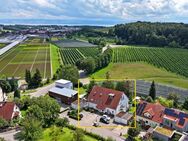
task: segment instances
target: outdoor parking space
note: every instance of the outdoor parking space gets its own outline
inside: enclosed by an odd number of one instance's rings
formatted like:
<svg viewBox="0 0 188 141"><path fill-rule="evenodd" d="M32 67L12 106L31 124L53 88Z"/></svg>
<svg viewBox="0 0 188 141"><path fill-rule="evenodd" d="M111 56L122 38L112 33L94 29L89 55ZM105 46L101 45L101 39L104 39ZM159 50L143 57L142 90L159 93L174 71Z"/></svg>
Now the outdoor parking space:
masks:
<svg viewBox="0 0 188 141"><path fill-rule="evenodd" d="M122 126L118 124L113 122L114 120L114 118L111 118L109 122L109 124L108 124L101 122L100 123L100 119L102 116L95 113L93 113L86 111L84 111L80 112L84 115L83 116L82 120L79 121L79 125L84 127L87 126L92 127L95 121L96 122L100 125L97 127L111 127Z"/></svg>

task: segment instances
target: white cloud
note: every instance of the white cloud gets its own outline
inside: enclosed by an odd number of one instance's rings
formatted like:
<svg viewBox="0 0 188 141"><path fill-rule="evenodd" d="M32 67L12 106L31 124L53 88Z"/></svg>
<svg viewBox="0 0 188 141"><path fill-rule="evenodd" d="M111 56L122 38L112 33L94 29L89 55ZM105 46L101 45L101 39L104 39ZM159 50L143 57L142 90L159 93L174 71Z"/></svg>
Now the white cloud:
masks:
<svg viewBox="0 0 188 141"><path fill-rule="evenodd" d="M13 0L7 0L5 1L0 1L0 5L4 5L0 10L0 19L5 18L24 18L22 17L29 18L42 18L63 19L61 18L70 19L91 19L89 20L98 19L107 19L112 20L116 19L123 20L163 20L187 17L188 19L188 0Z"/></svg>
<svg viewBox="0 0 188 141"><path fill-rule="evenodd" d="M52 8L56 8L56 6L54 4L53 5L51 1L47 0L33 0L35 3L42 7Z"/></svg>

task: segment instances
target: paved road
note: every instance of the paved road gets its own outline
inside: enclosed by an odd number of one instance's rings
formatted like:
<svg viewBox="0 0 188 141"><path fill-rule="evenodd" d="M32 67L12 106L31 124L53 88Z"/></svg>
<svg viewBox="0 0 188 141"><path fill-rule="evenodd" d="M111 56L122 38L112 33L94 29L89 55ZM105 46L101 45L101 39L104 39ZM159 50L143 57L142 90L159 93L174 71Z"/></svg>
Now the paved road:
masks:
<svg viewBox="0 0 188 141"><path fill-rule="evenodd" d="M37 89L36 92L35 92L28 94L32 97L37 97L42 96L48 93L49 89L50 89L55 86L55 83L53 83L51 84Z"/></svg>
<svg viewBox="0 0 188 141"><path fill-rule="evenodd" d="M16 133L20 132L19 131L13 130L9 131L1 133L0 132L0 137L4 138L6 141L15 141L14 137Z"/></svg>

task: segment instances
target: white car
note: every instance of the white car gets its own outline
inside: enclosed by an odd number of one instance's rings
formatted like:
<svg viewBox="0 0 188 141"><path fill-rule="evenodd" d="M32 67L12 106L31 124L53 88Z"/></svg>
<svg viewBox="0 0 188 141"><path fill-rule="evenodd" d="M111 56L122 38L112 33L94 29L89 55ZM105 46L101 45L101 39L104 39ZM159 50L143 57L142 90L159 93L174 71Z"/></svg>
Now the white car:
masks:
<svg viewBox="0 0 188 141"><path fill-rule="evenodd" d="M110 121L110 117L106 115L103 115L102 117L107 120Z"/></svg>

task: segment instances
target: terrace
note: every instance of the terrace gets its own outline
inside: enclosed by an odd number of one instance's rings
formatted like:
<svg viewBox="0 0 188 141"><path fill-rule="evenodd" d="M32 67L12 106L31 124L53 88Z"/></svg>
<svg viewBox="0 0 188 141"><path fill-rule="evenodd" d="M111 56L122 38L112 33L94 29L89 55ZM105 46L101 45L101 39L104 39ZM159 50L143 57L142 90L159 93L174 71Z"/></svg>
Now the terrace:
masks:
<svg viewBox="0 0 188 141"><path fill-rule="evenodd" d="M170 138L173 136L174 132L174 131L169 129L157 126L154 130L154 132L158 133L159 134L167 137Z"/></svg>

